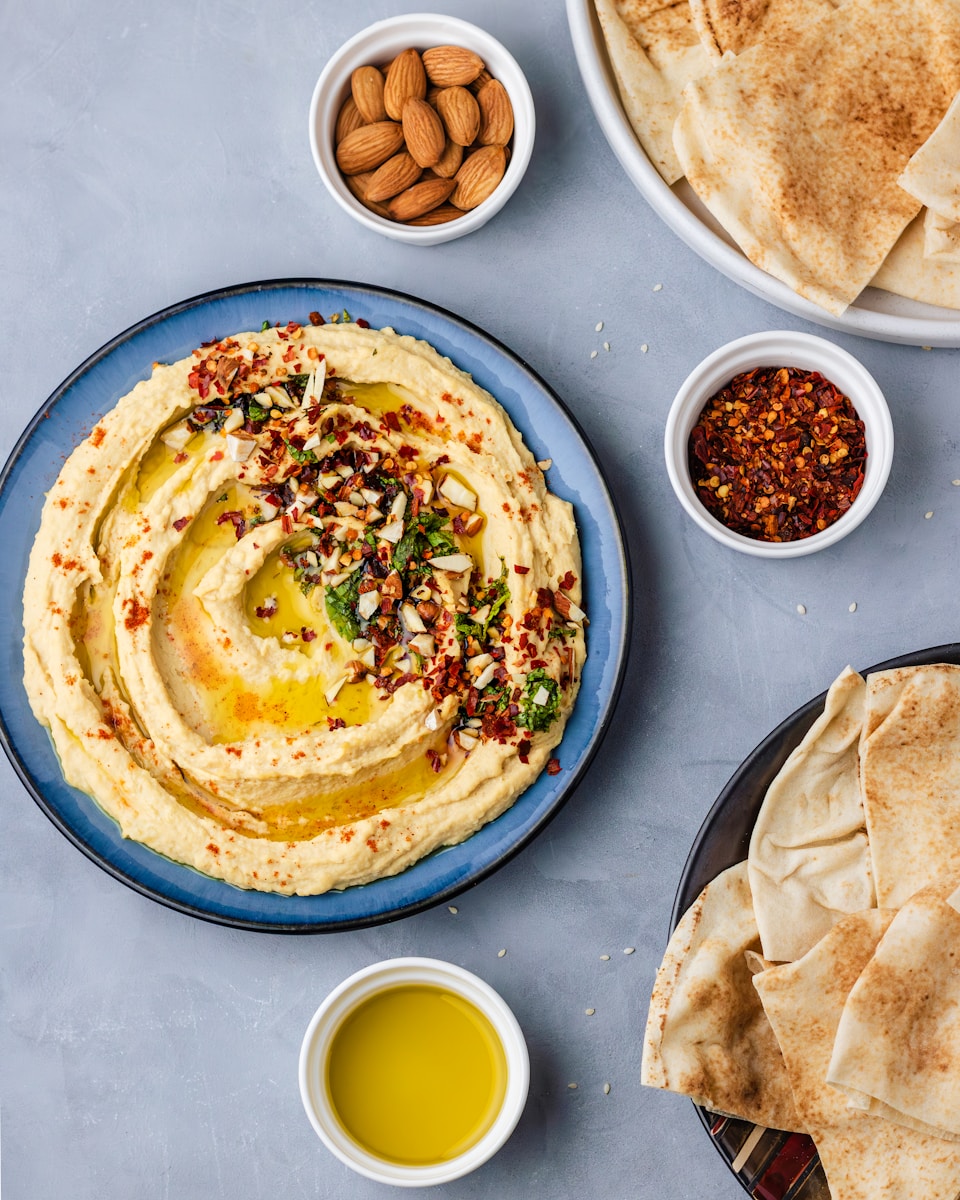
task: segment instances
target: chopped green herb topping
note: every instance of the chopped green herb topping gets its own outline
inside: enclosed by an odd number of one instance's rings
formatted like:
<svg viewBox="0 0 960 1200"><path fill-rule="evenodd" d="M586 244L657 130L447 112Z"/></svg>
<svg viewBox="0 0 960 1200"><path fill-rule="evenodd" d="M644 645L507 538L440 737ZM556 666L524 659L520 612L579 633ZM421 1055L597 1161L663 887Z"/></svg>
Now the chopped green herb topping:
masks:
<svg viewBox="0 0 960 1200"><path fill-rule="evenodd" d="M518 724L532 731L546 731L559 714L560 700L560 686L543 668L536 668L527 674L519 704L520 714L517 720ZM538 702L543 698L543 691L547 694L543 703Z"/></svg>

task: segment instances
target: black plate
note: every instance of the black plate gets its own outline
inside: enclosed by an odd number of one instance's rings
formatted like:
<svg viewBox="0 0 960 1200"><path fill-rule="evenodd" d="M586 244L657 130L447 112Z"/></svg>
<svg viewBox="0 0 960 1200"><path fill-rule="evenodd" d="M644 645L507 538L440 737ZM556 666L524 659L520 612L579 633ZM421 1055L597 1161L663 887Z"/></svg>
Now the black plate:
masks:
<svg viewBox="0 0 960 1200"><path fill-rule="evenodd" d="M826 694L825 690L778 725L743 761L715 801L697 835L683 869L671 916L671 931L705 886L723 871L747 858L750 837L767 789L790 754L823 711ZM747 1194L766 1200L829 1200L829 1190L810 1137L769 1130L757 1136L751 1123L722 1118L698 1107L698 1115L723 1159L731 1169ZM864 675L897 668L946 663L960 666L960 643L951 643L895 657L860 672Z"/></svg>

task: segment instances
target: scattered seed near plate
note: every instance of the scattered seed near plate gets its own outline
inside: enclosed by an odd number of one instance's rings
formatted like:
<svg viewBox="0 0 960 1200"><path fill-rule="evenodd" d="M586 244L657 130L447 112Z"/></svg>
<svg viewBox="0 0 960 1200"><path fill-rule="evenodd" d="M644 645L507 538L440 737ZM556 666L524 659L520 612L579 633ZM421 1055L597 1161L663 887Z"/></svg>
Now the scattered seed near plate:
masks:
<svg viewBox="0 0 960 1200"><path fill-rule="evenodd" d="M608 954L603 954L601 955L600 956L600 961L609 961L610 959L610 955Z"/></svg>
<svg viewBox="0 0 960 1200"><path fill-rule="evenodd" d="M595 332L601 332L604 325L603 321L599 321L595 326Z"/></svg>
<svg viewBox="0 0 960 1200"><path fill-rule="evenodd" d="M647 353L649 348L647 343L641 344L641 353Z"/></svg>
<svg viewBox="0 0 960 1200"><path fill-rule="evenodd" d="M611 1090L611 1086L609 1082L605 1082L603 1085L603 1091L605 1095L609 1095Z"/></svg>
<svg viewBox="0 0 960 1200"><path fill-rule="evenodd" d="M848 612L852 613L856 612L857 608L857 604L855 601L850 604L848 608Z"/></svg>
<svg viewBox="0 0 960 1200"><path fill-rule="evenodd" d="M953 486L958 487L956 486L960 486L960 479L955 479L951 481Z"/></svg>
<svg viewBox="0 0 960 1200"><path fill-rule="evenodd" d="M503 958L506 954L506 949L500 949L497 954L498 958Z"/></svg>
<svg viewBox="0 0 960 1200"><path fill-rule="evenodd" d="M627 947L622 951L626 955L632 955L635 951L635 947Z"/></svg>
<svg viewBox="0 0 960 1200"><path fill-rule="evenodd" d="M459 911L457 907L452 905L448 906L448 910L451 914L456 915Z"/></svg>
<svg viewBox="0 0 960 1200"><path fill-rule="evenodd" d="M924 514L924 519L929 520L933 517L934 513L932 509Z"/></svg>
<svg viewBox="0 0 960 1200"><path fill-rule="evenodd" d="M652 287L653 292L657 292L661 291L663 287L663 283L657 283Z"/></svg>
<svg viewBox="0 0 960 1200"><path fill-rule="evenodd" d="M607 340L603 344L603 348L606 352L610 350L610 344Z"/></svg>
<svg viewBox="0 0 960 1200"><path fill-rule="evenodd" d="M575 1082L571 1082L567 1085L569 1090L575 1090L578 1088L578 1084Z"/></svg>
<svg viewBox="0 0 960 1200"><path fill-rule="evenodd" d="M553 462L552 457L537 461L537 465L542 471L546 471L552 466Z"/></svg>
<svg viewBox="0 0 960 1200"><path fill-rule="evenodd" d="M585 1015L590 1016L595 1015L596 1010L593 1008L586 1008L584 1011Z"/></svg>
<svg viewBox="0 0 960 1200"><path fill-rule="evenodd" d="M590 354L590 359L594 359L598 356L598 352L597 350L593 350Z"/></svg>
<svg viewBox="0 0 960 1200"><path fill-rule="evenodd" d="M796 609L797 613L801 615L805 615L807 611L805 605L801 604L797 604Z"/></svg>

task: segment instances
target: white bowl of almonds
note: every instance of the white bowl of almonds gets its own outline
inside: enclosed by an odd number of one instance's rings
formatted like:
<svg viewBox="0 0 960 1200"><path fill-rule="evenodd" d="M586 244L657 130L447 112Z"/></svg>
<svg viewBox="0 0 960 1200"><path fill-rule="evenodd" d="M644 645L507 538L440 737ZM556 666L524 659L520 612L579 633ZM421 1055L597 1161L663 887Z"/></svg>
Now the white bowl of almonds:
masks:
<svg viewBox="0 0 960 1200"><path fill-rule="evenodd" d="M451 240L478 229L503 207L522 179L532 152L535 128L534 104L525 76L513 56L491 35L470 23L443 14L405 14L372 24L345 43L328 61L315 86L310 109L309 132L314 162L329 192L342 208L366 227L405 243L427 245Z"/></svg>

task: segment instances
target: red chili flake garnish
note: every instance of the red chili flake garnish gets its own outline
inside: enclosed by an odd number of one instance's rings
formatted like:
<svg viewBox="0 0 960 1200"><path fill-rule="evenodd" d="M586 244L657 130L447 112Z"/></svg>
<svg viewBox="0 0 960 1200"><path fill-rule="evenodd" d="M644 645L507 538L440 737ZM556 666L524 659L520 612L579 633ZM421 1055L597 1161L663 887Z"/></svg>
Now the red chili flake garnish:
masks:
<svg viewBox="0 0 960 1200"><path fill-rule="evenodd" d="M311 325L316 326L321 326L325 324L325 320L318 311L312 311L307 315Z"/></svg>
<svg viewBox="0 0 960 1200"><path fill-rule="evenodd" d="M762 367L737 375L706 403L689 437L688 465L698 497L710 513L733 531L759 541L784 542L806 538L827 528L850 508L862 487L867 453L864 426L850 400L819 373L784 367Z"/></svg>
<svg viewBox="0 0 960 1200"><path fill-rule="evenodd" d="M516 574L520 575L524 575L529 573L530 568L525 566L514 564L513 570Z"/></svg>
<svg viewBox="0 0 960 1200"><path fill-rule="evenodd" d="M293 532L293 524L290 514L284 513L281 517L281 528L285 534L289 534Z"/></svg>
<svg viewBox="0 0 960 1200"><path fill-rule="evenodd" d="M546 766L546 773L551 776L554 776L560 773L561 767L559 760L555 757L550 757Z"/></svg>
<svg viewBox="0 0 960 1200"><path fill-rule="evenodd" d="M567 571L564 576L558 580L558 586L561 591L569 591L575 586L576 578L571 571Z"/></svg>
<svg viewBox="0 0 960 1200"><path fill-rule="evenodd" d="M246 529L246 521L242 512L234 510L221 513L216 520L216 524L220 525L226 522L232 523L236 536L238 540L242 537Z"/></svg>
<svg viewBox="0 0 960 1200"><path fill-rule="evenodd" d="M255 607L255 615L261 619L267 619L275 615L278 610L277 602L275 600L267 604Z"/></svg>
<svg viewBox="0 0 960 1200"><path fill-rule="evenodd" d="M383 413L382 418L387 427L395 432L399 433L401 429L399 418L396 412L388 411Z"/></svg>
<svg viewBox="0 0 960 1200"><path fill-rule="evenodd" d="M370 328L369 323L366 319L362 318L357 318L356 321L357 326L363 329L367 329Z"/></svg>
<svg viewBox="0 0 960 1200"><path fill-rule="evenodd" d="M179 464L185 462L189 456L185 452L181 451L176 454L174 458L174 463Z"/></svg>
<svg viewBox="0 0 960 1200"><path fill-rule="evenodd" d="M308 643L313 641L317 636L316 631L301 626L301 637L304 642Z"/></svg>
<svg viewBox="0 0 960 1200"><path fill-rule="evenodd" d="M521 762L525 764L528 763L528 757L533 743L527 739L523 739L517 743L518 756L519 756Z"/></svg>
<svg viewBox="0 0 960 1200"><path fill-rule="evenodd" d="M443 766L440 754L435 750L431 748L426 751L426 756L433 772L439 774Z"/></svg>
<svg viewBox="0 0 960 1200"><path fill-rule="evenodd" d="M552 590L544 587L537 587L537 604L542 608L550 608L554 606L555 600Z"/></svg>
<svg viewBox="0 0 960 1200"><path fill-rule="evenodd" d="M177 519L173 523L173 527L179 532L183 530L192 518L188 516Z"/></svg>
<svg viewBox="0 0 960 1200"><path fill-rule="evenodd" d="M224 453L220 450L216 450L210 457L209 461L214 462L221 461L224 457Z"/></svg>
<svg viewBox="0 0 960 1200"><path fill-rule="evenodd" d="M346 721L342 718L336 718L326 717L328 728L332 731L346 727Z"/></svg>

